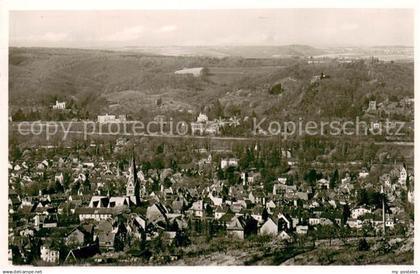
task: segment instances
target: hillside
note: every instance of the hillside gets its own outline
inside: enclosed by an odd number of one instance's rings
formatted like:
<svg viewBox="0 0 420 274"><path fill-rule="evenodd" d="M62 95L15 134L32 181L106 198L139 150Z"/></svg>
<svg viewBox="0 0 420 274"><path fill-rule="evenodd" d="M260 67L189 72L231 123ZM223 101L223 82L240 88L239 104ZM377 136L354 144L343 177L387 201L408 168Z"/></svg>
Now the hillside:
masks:
<svg viewBox="0 0 420 274"><path fill-rule="evenodd" d="M319 64L309 64L304 57L258 59L254 58L228 57L221 58L189 56L165 56L134 52L72 49L30 48L11 48L9 58L9 86L10 114L15 113L19 109L26 111L47 111L56 99L68 101L79 113L83 113L92 118L103 112L128 114L135 118L173 113L191 115L203 110L212 117L235 115L245 116L253 114L275 118L290 117L296 115L314 118L353 117L362 113L369 100L386 101L398 101L405 97L413 98L414 92L413 62L403 62L355 61L351 63L341 63L331 59ZM174 71L192 67L208 67L208 74L198 77L187 75L175 75ZM301 46L284 50L294 55L297 49L301 55L312 49ZM318 76L324 72L329 78L313 82L314 76ZM269 92L276 84L279 88L277 93Z"/></svg>

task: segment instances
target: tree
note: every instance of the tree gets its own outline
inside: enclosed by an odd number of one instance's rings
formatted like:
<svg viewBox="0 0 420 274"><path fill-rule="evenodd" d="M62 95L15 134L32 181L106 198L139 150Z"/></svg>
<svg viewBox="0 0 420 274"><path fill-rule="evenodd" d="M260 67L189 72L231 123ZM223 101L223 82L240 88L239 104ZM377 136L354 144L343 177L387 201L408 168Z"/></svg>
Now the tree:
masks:
<svg viewBox="0 0 420 274"><path fill-rule="evenodd" d="M212 206L211 206L208 204L207 203L205 210L207 216L212 216L213 214L213 210Z"/></svg>
<svg viewBox="0 0 420 274"><path fill-rule="evenodd" d="M339 180L339 174L337 169L335 169L335 170L331 176L331 178L329 184L330 189L334 189L337 185Z"/></svg>
<svg viewBox="0 0 420 274"><path fill-rule="evenodd" d="M177 231L175 237L174 241L175 245L175 246L180 247L189 245L191 242L187 235L184 231Z"/></svg>
<svg viewBox="0 0 420 274"><path fill-rule="evenodd" d="M159 154L165 153L164 152L164 144L163 143L159 145L158 146L156 150L156 153Z"/></svg>
<svg viewBox="0 0 420 274"><path fill-rule="evenodd" d="M316 181L318 178L318 173L315 171L317 170L311 169L309 172L304 175L304 180L310 184L310 185L314 185Z"/></svg>
<svg viewBox="0 0 420 274"><path fill-rule="evenodd" d="M202 77L206 77L210 75L210 71L207 67L203 67L201 71L201 75Z"/></svg>
<svg viewBox="0 0 420 274"><path fill-rule="evenodd" d="M11 149L11 153L12 157L11 157L13 161L19 160L22 156L23 154L21 150L18 145L13 145Z"/></svg>
<svg viewBox="0 0 420 274"><path fill-rule="evenodd" d="M164 252L165 248L166 245L164 243L162 238L162 234L160 233L157 237L153 238L150 242L149 240L149 245L152 253L157 254Z"/></svg>
<svg viewBox="0 0 420 274"><path fill-rule="evenodd" d="M214 109L215 117L216 118L220 118L218 117L223 118L224 116L224 109L219 99L217 99L215 103Z"/></svg>
<svg viewBox="0 0 420 274"><path fill-rule="evenodd" d="M369 245L365 238L361 239L360 239L358 243L358 250L361 251L368 251L369 249Z"/></svg>
<svg viewBox="0 0 420 274"><path fill-rule="evenodd" d="M14 114L12 117L13 121L22 121L26 120L26 116L22 109L19 108Z"/></svg>
<svg viewBox="0 0 420 274"><path fill-rule="evenodd" d="M350 208L348 204L346 204L343 206L342 221L342 225L344 225L348 222L347 221L351 214Z"/></svg>
<svg viewBox="0 0 420 274"><path fill-rule="evenodd" d="M169 177L165 177L164 181L163 182L164 187L167 188L171 187L172 186L172 182Z"/></svg>
<svg viewBox="0 0 420 274"><path fill-rule="evenodd" d="M171 167L173 171L176 171L178 169L178 165L176 160L175 159L171 159Z"/></svg>
<svg viewBox="0 0 420 274"><path fill-rule="evenodd" d="M268 212L266 208L264 208L262 212L262 218L264 221L268 221L267 220L269 216Z"/></svg>
<svg viewBox="0 0 420 274"><path fill-rule="evenodd" d="M125 243L127 240L127 231L123 223L120 223L118 226L118 231L115 236L114 241L114 247L115 251L123 251L124 249Z"/></svg>
<svg viewBox="0 0 420 274"><path fill-rule="evenodd" d="M158 98L156 101L156 105L159 106L163 105L162 104L162 98Z"/></svg>
<svg viewBox="0 0 420 274"><path fill-rule="evenodd" d="M282 83L279 83L274 85L269 89L269 93L272 94L276 95L281 94L284 90L281 84Z"/></svg>

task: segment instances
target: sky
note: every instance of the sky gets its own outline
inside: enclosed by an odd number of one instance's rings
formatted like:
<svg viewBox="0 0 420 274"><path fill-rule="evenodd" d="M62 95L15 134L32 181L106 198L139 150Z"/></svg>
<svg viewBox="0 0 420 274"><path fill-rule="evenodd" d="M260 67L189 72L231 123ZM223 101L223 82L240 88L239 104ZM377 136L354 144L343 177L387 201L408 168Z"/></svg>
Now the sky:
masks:
<svg viewBox="0 0 420 274"><path fill-rule="evenodd" d="M320 47L327 46L378 46L391 45L414 46L414 11L409 9L267 9L257 10L150 10L128 11L11 11L9 15L9 46L73 47L87 48L92 47L106 47L183 46L223 46L246 45L281 45L300 44Z"/></svg>

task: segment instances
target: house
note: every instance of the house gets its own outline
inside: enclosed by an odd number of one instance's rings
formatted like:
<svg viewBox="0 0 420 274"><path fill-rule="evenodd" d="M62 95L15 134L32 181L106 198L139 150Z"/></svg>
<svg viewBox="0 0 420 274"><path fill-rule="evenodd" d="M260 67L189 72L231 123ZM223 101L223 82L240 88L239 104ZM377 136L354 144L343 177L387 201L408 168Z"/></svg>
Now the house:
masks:
<svg viewBox="0 0 420 274"><path fill-rule="evenodd" d="M109 203L109 197L105 196L92 196L90 201L89 204L89 208L107 208Z"/></svg>
<svg viewBox="0 0 420 274"><path fill-rule="evenodd" d="M407 171L404 165L400 170L399 175L398 181L400 185L404 187L406 186L407 178Z"/></svg>
<svg viewBox="0 0 420 274"><path fill-rule="evenodd" d="M249 172L243 172L241 173L241 177L244 187L247 183L252 184L253 184L259 181L261 177L261 174L259 172L251 171Z"/></svg>
<svg viewBox="0 0 420 274"><path fill-rule="evenodd" d="M346 177L341 180L342 185L343 184L347 184L351 182L351 177L347 175Z"/></svg>
<svg viewBox="0 0 420 274"><path fill-rule="evenodd" d="M283 177L278 177L280 178L277 178L278 183L285 185L287 184L287 178ZM274 192L273 194L275 194Z"/></svg>
<svg viewBox="0 0 420 274"><path fill-rule="evenodd" d="M226 214L227 210L227 208L226 207L222 205L223 206L217 206L215 210L214 216L217 221L219 219L222 218L222 216Z"/></svg>
<svg viewBox="0 0 420 274"><path fill-rule="evenodd" d="M378 123L377 121L375 122L371 122L370 131L379 130L381 129L381 125L379 121Z"/></svg>
<svg viewBox="0 0 420 274"><path fill-rule="evenodd" d="M371 210L363 207L357 207L359 208L355 208L351 210L351 216L353 219L357 219L357 218L366 214L367 213L371 213Z"/></svg>
<svg viewBox="0 0 420 274"><path fill-rule="evenodd" d="M256 206L252 209L251 216L251 217L258 221L259 223L263 222L263 218L262 216L265 208L261 206Z"/></svg>
<svg viewBox="0 0 420 274"><path fill-rule="evenodd" d="M334 225L334 222L331 220L327 218L320 218L320 220L319 224L323 226L327 226L327 225L331 226Z"/></svg>
<svg viewBox="0 0 420 274"><path fill-rule="evenodd" d="M347 224L350 228L354 228L358 229L362 228L363 223L362 220L350 218L347 220Z"/></svg>
<svg viewBox="0 0 420 274"><path fill-rule="evenodd" d="M204 71L204 68L202 67L197 67L195 68L184 68L180 70L175 71L174 73L180 75L184 74L191 75L195 77L199 77L199 76L203 75Z"/></svg>
<svg viewBox="0 0 420 274"><path fill-rule="evenodd" d="M97 118L98 123L102 124L107 123L123 123L127 121L126 115L118 115L118 118L116 115L112 115L106 114L104 115L98 115Z"/></svg>
<svg viewBox="0 0 420 274"><path fill-rule="evenodd" d="M294 195L294 194L297 190L297 189L296 185L287 185L278 183L273 185L273 195L275 195L287 193L289 194L292 199Z"/></svg>
<svg viewBox="0 0 420 274"><path fill-rule="evenodd" d="M227 232L228 236L235 237L235 238L244 239L244 231L245 223L243 218L235 217L227 224Z"/></svg>
<svg viewBox="0 0 420 274"><path fill-rule="evenodd" d="M87 243L93 240L93 232L94 226L89 224L85 224L75 228L69 233L66 235L65 240L66 244L70 246L82 246Z"/></svg>
<svg viewBox="0 0 420 274"><path fill-rule="evenodd" d="M154 203L154 204L148 207L146 213L146 217L148 221L152 223L167 219L167 215L169 212L167 208L161 203Z"/></svg>
<svg viewBox="0 0 420 274"><path fill-rule="evenodd" d="M281 231L278 235L281 240L286 241L288 242L292 240L292 237L285 231Z"/></svg>
<svg viewBox="0 0 420 274"><path fill-rule="evenodd" d="M261 235L265 235L276 236L278 233L278 225L270 218L268 218L265 222L259 229L259 234Z"/></svg>
<svg viewBox="0 0 420 274"><path fill-rule="evenodd" d="M377 111L377 102L373 100L374 101L369 101L369 106L368 104L367 112L372 112Z"/></svg>
<svg viewBox="0 0 420 274"><path fill-rule="evenodd" d="M109 199L108 208L119 207L128 207L130 204L130 198L127 196L122 196L120 197L110 197Z"/></svg>
<svg viewBox="0 0 420 274"><path fill-rule="evenodd" d="M265 192L261 189L256 189L255 194L254 192L255 202L257 204L265 205L266 203L266 197Z"/></svg>
<svg viewBox="0 0 420 274"><path fill-rule="evenodd" d="M198 116L196 121L198 122L196 123L207 123L208 121L208 117L207 115L200 112Z"/></svg>
<svg viewBox="0 0 420 274"><path fill-rule="evenodd" d="M21 200L19 196L14 192L11 190L9 194L8 201L9 210L10 210L14 211L18 209L21 204Z"/></svg>
<svg viewBox="0 0 420 274"><path fill-rule="evenodd" d="M193 212L194 216L199 217L203 217L203 208L204 210L203 204L203 200L199 200L195 202L194 202L189 210Z"/></svg>
<svg viewBox="0 0 420 274"><path fill-rule="evenodd" d="M95 166L96 165L92 162L84 162L82 165L83 168L88 169L93 169Z"/></svg>
<svg viewBox="0 0 420 274"><path fill-rule="evenodd" d="M141 239L143 234L146 230L146 228L147 222L145 217L138 214L133 213L132 215L131 213L127 223L127 231L128 235L134 236L134 238Z"/></svg>
<svg viewBox="0 0 420 274"><path fill-rule="evenodd" d="M57 209L58 214L74 214L76 209L82 205L82 200L70 199L69 200L61 203L60 204Z"/></svg>
<svg viewBox="0 0 420 274"><path fill-rule="evenodd" d="M314 217L310 218L308 220L309 225L314 226L318 225L319 223L320 225L320 218Z"/></svg>
<svg viewBox="0 0 420 274"><path fill-rule="evenodd" d="M131 216L130 216L133 223L144 230L146 229L146 227L147 221L145 217L138 214L131 214Z"/></svg>
<svg viewBox="0 0 420 274"><path fill-rule="evenodd" d="M257 221L251 217L249 216L236 216L231 219L231 220L227 225L227 235L236 238L240 239L244 239L246 236L257 233Z"/></svg>
<svg viewBox="0 0 420 274"><path fill-rule="evenodd" d="M13 262L13 252L11 248L9 248L8 251L8 260L9 264L12 264Z"/></svg>
<svg viewBox="0 0 420 274"><path fill-rule="evenodd" d="M318 188L321 189L329 189L329 180L325 179L326 178L322 178L316 182Z"/></svg>
<svg viewBox="0 0 420 274"><path fill-rule="evenodd" d="M277 207L274 201L272 200L270 200L270 201L265 204L267 205L265 205L268 211L268 213L270 213Z"/></svg>
<svg viewBox="0 0 420 274"><path fill-rule="evenodd" d="M309 197L309 193L305 192L299 192L301 191L295 193L295 198L301 200L308 201Z"/></svg>
<svg viewBox="0 0 420 274"><path fill-rule="evenodd" d="M385 227L390 228L388 229L393 229L395 224L394 219L395 218L393 218L388 215L385 222Z"/></svg>
<svg viewBox="0 0 420 274"><path fill-rule="evenodd" d="M99 245L96 243L92 244L89 244L86 246L70 250L64 261L64 264L75 264L79 262L81 260L86 259L92 257L98 253L99 253Z"/></svg>
<svg viewBox="0 0 420 274"><path fill-rule="evenodd" d="M50 263L57 263L59 260L59 251L51 249L52 248L47 247L44 245L42 245L40 249L40 257L42 261Z"/></svg>
<svg viewBox="0 0 420 274"><path fill-rule="evenodd" d="M222 205L223 201L223 198L218 197L214 197L211 191L208 196L212 202L213 202L214 206L218 206Z"/></svg>
<svg viewBox="0 0 420 274"><path fill-rule="evenodd" d="M94 241L98 241L99 245L100 248L109 249L113 249L114 245L115 236L115 232L113 231L113 227L110 221L108 220L103 220L105 221L100 221L94 229L94 235L93 237Z"/></svg>
<svg viewBox="0 0 420 274"><path fill-rule="evenodd" d="M178 196L175 200L172 201L171 206L172 209L174 213L183 213L186 206L188 202L187 202L185 198L181 197Z"/></svg>
<svg viewBox="0 0 420 274"><path fill-rule="evenodd" d="M282 149L281 152L282 158L284 158L288 159L292 157L291 151L289 150Z"/></svg>
<svg viewBox="0 0 420 274"><path fill-rule="evenodd" d="M51 214L44 217L42 228L50 228L57 227L58 223L58 219L57 214Z"/></svg>
<svg viewBox="0 0 420 274"><path fill-rule="evenodd" d="M234 158L223 158L225 159L221 159L221 163L220 165L222 169L224 169L228 167L237 167L238 165L238 159Z"/></svg>
<svg viewBox="0 0 420 274"><path fill-rule="evenodd" d="M261 174L258 172L254 172L252 171L248 173L247 180L249 184L253 184L257 182L261 179Z"/></svg>
<svg viewBox="0 0 420 274"><path fill-rule="evenodd" d="M367 169L362 169L359 173L358 177L360 178L358 179L363 179L367 177L369 175L369 171L368 173Z"/></svg>
<svg viewBox="0 0 420 274"><path fill-rule="evenodd" d="M52 106L52 109L57 110L64 110L66 107L66 102L60 102L56 100L55 105Z"/></svg>
<svg viewBox="0 0 420 274"><path fill-rule="evenodd" d="M297 225L296 228L296 233L300 235L306 235L308 232L308 226L306 225Z"/></svg>
<svg viewBox="0 0 420 274"><path fill-rule="evenodd" d="M280 212L277 216L278 220L277 221L278 226L280 231L290 231L292 228L292 221L290 217L285 215L281 213Z"/></svg>
<svg viewBox="0 0 420 274"><path fill-rule="evenodd" d="M55 175L54 181L56 182L60 182L58 183L63 184L64 180L64 178L63 173L58 174L60 175Z"/></svg>
<svg viewBox="0 0 420 274"><path fill-rule="evenodd" d="M247 207L247 205L245 201L243 200L238 200L240 201L232 202L230 205L230 210L235 213L239 213L240 212Z"/></svg>
<svg viewBox="0 0 420 274"><path fill-rule="evenodd" d="M407 201L410 203L414 204L414 191L409 190L407 193Z"/></svg>
<svg viewBox="0 0 420 274"><path fill-rule="evenodd" d="M116 116L114 115L110 115L107 114L103 115L98 115L97 118L98 123L108 123L115 122L116 118Z"/></svg>
<svg viewBox="0 0 420 274"><path fill-rule="evenodd" d="M202 123L191 122L190 124L191 128L191 132L194 136L195 133L201 134L199 135L203 135L205 131L206 127L206 124Z"/></svg>
<svg viewBox="0 0 420 274"><path fill-rule="evenodd" d="M100 221L112 219L114 215L115 216L121 212L113 208L84 208L80 207L82 208L76 208L75 210L75 214L78 215L80 221L82 222L86 220L93 220Z"/></svg>
<svg viewBox="0 0 420 274"><path fill-rule="evenodd" d="M69 233L67 237L65 237L65 241L67 245L74 245L79 246L83 245L85 240L85 236L84 232L80 229L79 228L75 228Z"/></svg>
<svg viewBox="0 0 420 274"><path fill-rule="evenodd" d="M328 203L330 205L334 208L337 208L337 204L335 200L329 200Z"/></svg>

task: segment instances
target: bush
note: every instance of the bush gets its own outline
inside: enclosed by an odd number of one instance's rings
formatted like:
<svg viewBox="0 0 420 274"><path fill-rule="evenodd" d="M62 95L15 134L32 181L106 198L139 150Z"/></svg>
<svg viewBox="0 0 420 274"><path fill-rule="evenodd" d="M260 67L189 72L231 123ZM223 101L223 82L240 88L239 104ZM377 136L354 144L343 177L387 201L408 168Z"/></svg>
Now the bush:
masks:
<svg viewBox="0 0 420 274"><path fill-rule="evenodd" d="M269 90L269 93L272 94L276 95L280 94L284 91L282 86L279 82L279 84L276 84L272 86Z"/></svg>
<svg viewBox="0 0 420 274"><path fill-rule="evenodd" d="M358 245L358 250L361 251L368 251L369 249L369 245L364 237L363 239L359 240Z"/></svg>

